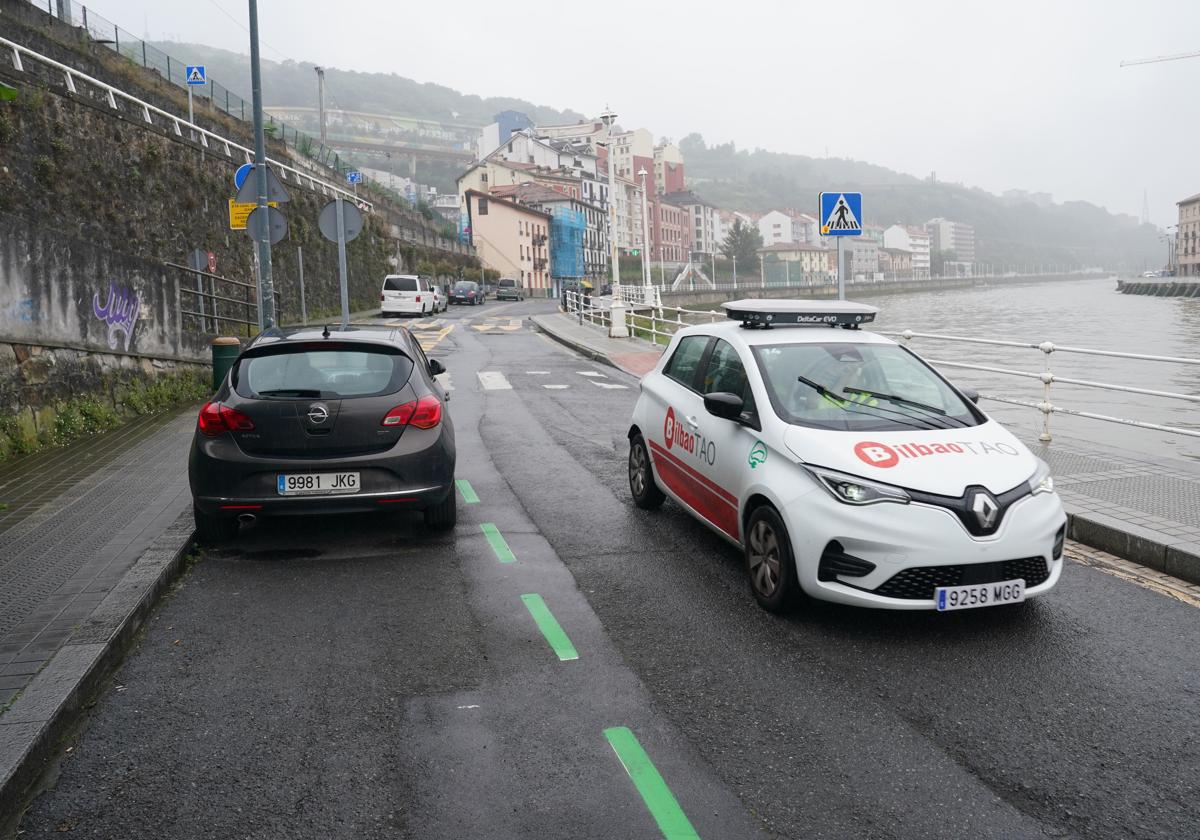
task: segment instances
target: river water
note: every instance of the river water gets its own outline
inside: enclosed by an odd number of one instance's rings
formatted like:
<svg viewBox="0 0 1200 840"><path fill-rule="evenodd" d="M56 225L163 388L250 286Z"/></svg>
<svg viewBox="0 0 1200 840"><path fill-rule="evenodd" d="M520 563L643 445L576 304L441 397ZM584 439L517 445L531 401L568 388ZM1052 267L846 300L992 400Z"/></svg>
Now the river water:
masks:
<svg viewBox="0 0 1200 840"><path fill-rule="evenodd" d="M1118 294L1115 279L1064 281L1007 286L999 279L987 287L885 295L855 294L854 298L881 308L874 330L902 330L1035 343L1050 341L1059 345L1200 359L1200 299L1163 298ZM1200 366L1055 352L1049 356L1050 370L1060 376L1196 395L1200 395ZM1054 383L1050 402L1062 407L1200 431L1200 403ZM1055 440L1200 461L1200 439L1054 413L1049 421ZM978 364L1041 373L1046 361L1042 351L913 338L908 346L927 359ZM957 384L989 394L1036 402L1043 398L1040 380L946 367L942 372ZM1028 440L1035 440L1043 417L1038 410L981 399L981 407Z"/></svg>

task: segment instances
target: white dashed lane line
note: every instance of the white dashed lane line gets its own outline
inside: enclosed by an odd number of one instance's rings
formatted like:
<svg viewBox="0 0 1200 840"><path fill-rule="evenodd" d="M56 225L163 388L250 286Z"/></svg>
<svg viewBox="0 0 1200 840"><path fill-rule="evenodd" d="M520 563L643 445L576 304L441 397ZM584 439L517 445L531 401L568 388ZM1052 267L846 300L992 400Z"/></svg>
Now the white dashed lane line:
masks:
<svg viewBox="0 0 1200 840"><path fill-rule="evenodd" d="M504 374L498 371L478 371L477 375L482 386L486 390L512 390L512 386L504 375Z"/></svg>
<svg viewBox="0 0 1200 840"><path fill-rule="evenodd" d="M593 379L591 382L598 387L606 389L625 389L628 387L621 384L604 382L600 382Z"/></svg>
<svg viewBox="0 0 1200 840"><path fill-rule="evenodd" d="M557 390L566 389L571 386L564 384L546 384L541 387L546 389Z"/></svg>
<svg viewBox="0 0 1200 840"><path fill-rule="evenodd" d="M603 378L607 378L605 375L596 371L577 371L578 375L588 377Z"/></svg>
<svg viewBox="0 0 1200 840"><path fill-rule="evenodd" d="M525 371L526 375L537 375L539 376L544 375L548 375L551 373L548 371Z"/></svg>

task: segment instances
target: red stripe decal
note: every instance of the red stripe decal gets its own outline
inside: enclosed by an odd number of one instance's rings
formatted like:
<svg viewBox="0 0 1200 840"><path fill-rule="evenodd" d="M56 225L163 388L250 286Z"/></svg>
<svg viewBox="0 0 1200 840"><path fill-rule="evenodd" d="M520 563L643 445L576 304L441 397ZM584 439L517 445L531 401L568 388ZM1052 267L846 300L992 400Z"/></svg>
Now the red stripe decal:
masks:
<svg viewBox="0 0 1200 840"><path fill-rule="evenodd" d="M700 482L710 491L731 505L737 506L737 498L720 486L653 441L649 441L649 445L654 453L671 461L694 480Z"/></svg>
<svg viewBox="0 0 1200 840"><path fill-rule="evenodd" d="M651 442L650 446L657 457L655 463L659 476L671 491L689 506L719 529L734 539L738 539L738 507L729 494L711 482L694 472L669 453Z"/></svg>

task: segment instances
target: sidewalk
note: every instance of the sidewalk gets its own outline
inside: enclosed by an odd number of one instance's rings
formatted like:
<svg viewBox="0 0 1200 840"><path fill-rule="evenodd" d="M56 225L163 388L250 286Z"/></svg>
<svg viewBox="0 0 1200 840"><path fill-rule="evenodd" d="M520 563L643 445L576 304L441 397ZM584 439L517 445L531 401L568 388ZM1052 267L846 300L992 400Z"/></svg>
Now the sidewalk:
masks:
<svg viewBox="0 0 1200 840"><path fill-rule="evenodd" d="M1030 449L1051 466L1058 491L1069 514L1069 538L1194 584L1200 584L1200 465L1185 461L1091 446L1085 443L1057 441L1049 445L1027 439ZM639 339L612 339L600 327L580 323L562 312L532 317L537 327L549 336L588 357L608 363L639 378L653 368L663 350Z"/></svg>
<svg viewBox="0 0 1200 840"><path fill-rule="evenodd" d="M68 447L7 462L0 485L0 501L8 506L0 515L0 708L4 710L88 618L151 543L187 509L190 503L186 466L188 444L194 428L194 411L190 408L182 412L138 419L125 426Z"/></svg>
<svg viewBox="0 0 1200 840"><path fill-rule="evenodd" d="M580 324L571 316L560 312L530 316L530 318L539 329L550 337L589 358L609 364L639 378L653 369L661 355L663 348L641 339L633 338L617 339L609 338L601 328L587 323Z"/></svg>

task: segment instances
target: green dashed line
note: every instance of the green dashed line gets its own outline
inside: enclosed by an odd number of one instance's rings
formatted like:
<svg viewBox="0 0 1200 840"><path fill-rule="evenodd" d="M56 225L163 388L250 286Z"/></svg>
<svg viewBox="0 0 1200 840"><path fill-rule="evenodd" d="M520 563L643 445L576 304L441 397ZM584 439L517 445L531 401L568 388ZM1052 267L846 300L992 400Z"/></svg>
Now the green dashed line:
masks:
<svg viewBox="0 0 1200 840"><path fill-rule="evenodd" d="M501 563L515 563L517 559L509 547L507 543L497 528L493 523L482 523L481 528L494 552Z"/></svg>
<svg viewBox="0 0 1200 840"><path fill-rule="evenodd" d="M615 727L604 730L604 734L635 786L666 840L699 840L699 836L683 812L674 796L631 730L626 727Z"/></svg>
<svg viewBox="0 0 1200 840"><path fill-rule="evenodd" d="M459 479L454 482L463 498L464 503L469 504L476 504L480 502L480 499L468 481L464 479Z"/></svg>
<svg viewBox="0 0 1200 840"><path fill-rule="evenodd" d="M552 649L561 661L577 660L579 655L569 638L549 609L544 600L539 594L525 594L520 597Z"/></svg>

